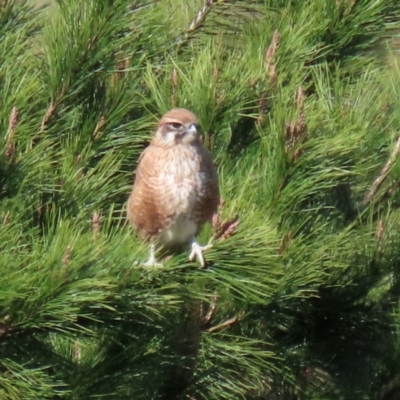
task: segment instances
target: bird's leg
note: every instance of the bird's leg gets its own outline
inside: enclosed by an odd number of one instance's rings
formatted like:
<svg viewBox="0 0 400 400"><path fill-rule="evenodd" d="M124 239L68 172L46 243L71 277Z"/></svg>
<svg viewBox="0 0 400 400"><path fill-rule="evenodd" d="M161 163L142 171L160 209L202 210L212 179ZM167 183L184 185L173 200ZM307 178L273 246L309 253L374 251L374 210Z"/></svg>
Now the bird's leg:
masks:
<svg viewBox="0 0 400 400"><path fill-rule="evenodd" d="M193 238L191 242L191 251L189 257L189 261L194 261L196 257L200 263L201 267L205 267L205 261L204 257L203 252L211 248L212 246L211 239L208 244L204 246L200 246L197 242L196 238Z"/></svg>
<svg viewBox="0 0 400 400"><path fill-rule="evenodd" d="M156 244L152 243L150 245L150 253L149 258L144 264L144 266L149 267L158 266L162 266L162 264L158 262L156 262L155 251L155 245Z"/></svg>

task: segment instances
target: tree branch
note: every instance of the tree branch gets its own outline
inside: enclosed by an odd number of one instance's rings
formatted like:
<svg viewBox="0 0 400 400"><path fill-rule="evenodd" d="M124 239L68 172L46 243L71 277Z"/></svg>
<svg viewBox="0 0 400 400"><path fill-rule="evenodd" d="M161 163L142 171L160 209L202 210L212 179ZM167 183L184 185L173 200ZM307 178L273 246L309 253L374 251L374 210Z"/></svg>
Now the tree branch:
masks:
<svg viewBox="0 0 400 400"><path fill-rule="evenodd" d="M203 6L197 11L195 18L191 22L188 28L184 34L178 38L177 43L178 48L179 48L186 44L189 40L192 34L196 31L203 26L207 16L211 10L214 5L219 2L225 2L225 0L219 1L221 0L207 0Z"/></svg>
<svg viewBox="0 0 400 400"><path fill-rule="evenodd" d="M216 292L215 294L212 301L210 305L207 313L204 318L203 325L206 331L207 330L211 324L213 318L215 313L219 296Z"/></svg>
<svg viewBox="0 0 400 400"><path fill-rule="evenodd" d="M372 200L378 190L382 184L389 174L400 152L400 135L396 141L394 148L389 158L379 174L376 178L372 184L370 188L364 197L362 204L363 206L367 206Z"/></svg>
<svg viewBox="0 0 400 400"><path fill-rule="evenodd" d="M209 333L214 333L224 329L232 326L236 324L240 321L240 316L236 316L225 321L218 325L211 327L205 331Z"/></svg>

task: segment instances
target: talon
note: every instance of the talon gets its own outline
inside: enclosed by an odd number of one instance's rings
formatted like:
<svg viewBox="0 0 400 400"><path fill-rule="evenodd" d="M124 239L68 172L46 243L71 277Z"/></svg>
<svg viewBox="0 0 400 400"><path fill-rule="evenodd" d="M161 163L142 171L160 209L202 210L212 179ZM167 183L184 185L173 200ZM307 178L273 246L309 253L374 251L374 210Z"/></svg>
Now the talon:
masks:
<svg viewBox="0 0 400 400"><path fill-rule="evenodd" d="M159 262L158 262L154 259L150 259L150 258L142 265L145 267L163 267L163 264Z"/></svg>
<svg viewBox="0 0 400 400"><path fill-rule="evenodd" d="M150 247L150 253L149 258L143 265L143 266L148 267L162 267L163 265L163 264L156 261L155 254L155 248L154 244L151 244Z"/></svg>
<svg viewBox="0 0 400 400"><path fill-rule="evenodd" d="M211 248L212 244L210 243L204 246L200 246L195 239L194 239L191 244L191 251L189 255L189 260L193 262L196 258L197 258L200 263L201 267L205 267L205 261L204 257L203 252Z"/></svg>

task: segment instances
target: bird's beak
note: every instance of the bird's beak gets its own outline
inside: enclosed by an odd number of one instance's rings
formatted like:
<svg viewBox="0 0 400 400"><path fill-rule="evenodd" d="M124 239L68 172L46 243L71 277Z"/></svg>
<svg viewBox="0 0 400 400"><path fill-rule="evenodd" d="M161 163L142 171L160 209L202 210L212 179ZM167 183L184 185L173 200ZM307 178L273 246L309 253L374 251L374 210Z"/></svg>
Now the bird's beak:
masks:
<svg viewBox="0 0 400 400"><path fill-rule="evenodd" d="M192 136L197 136L197 128L196 124L191 124L187 130L187 134L191 135Z"/></svg>
<svg viewBox="0 0 400 400"><path fill-rule="evenodd" d="M182 143L187 144L192 143L197 140L198 136L198 128L196 124L191 124L186 130L186 131L181 134L180 139Z"/></svg>

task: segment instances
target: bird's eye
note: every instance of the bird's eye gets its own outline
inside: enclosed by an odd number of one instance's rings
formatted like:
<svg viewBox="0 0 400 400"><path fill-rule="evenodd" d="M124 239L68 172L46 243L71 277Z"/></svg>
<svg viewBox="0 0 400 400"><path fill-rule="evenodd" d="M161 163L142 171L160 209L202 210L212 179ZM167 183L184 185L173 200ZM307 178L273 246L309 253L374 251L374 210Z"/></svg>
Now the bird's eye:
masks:
<svg viewBox="0 0 400 400"><path fill-rule="evenodd" d="M169 124L172 128L177 129L177 130L182 128L182 124L174 122Z"/></svg>

